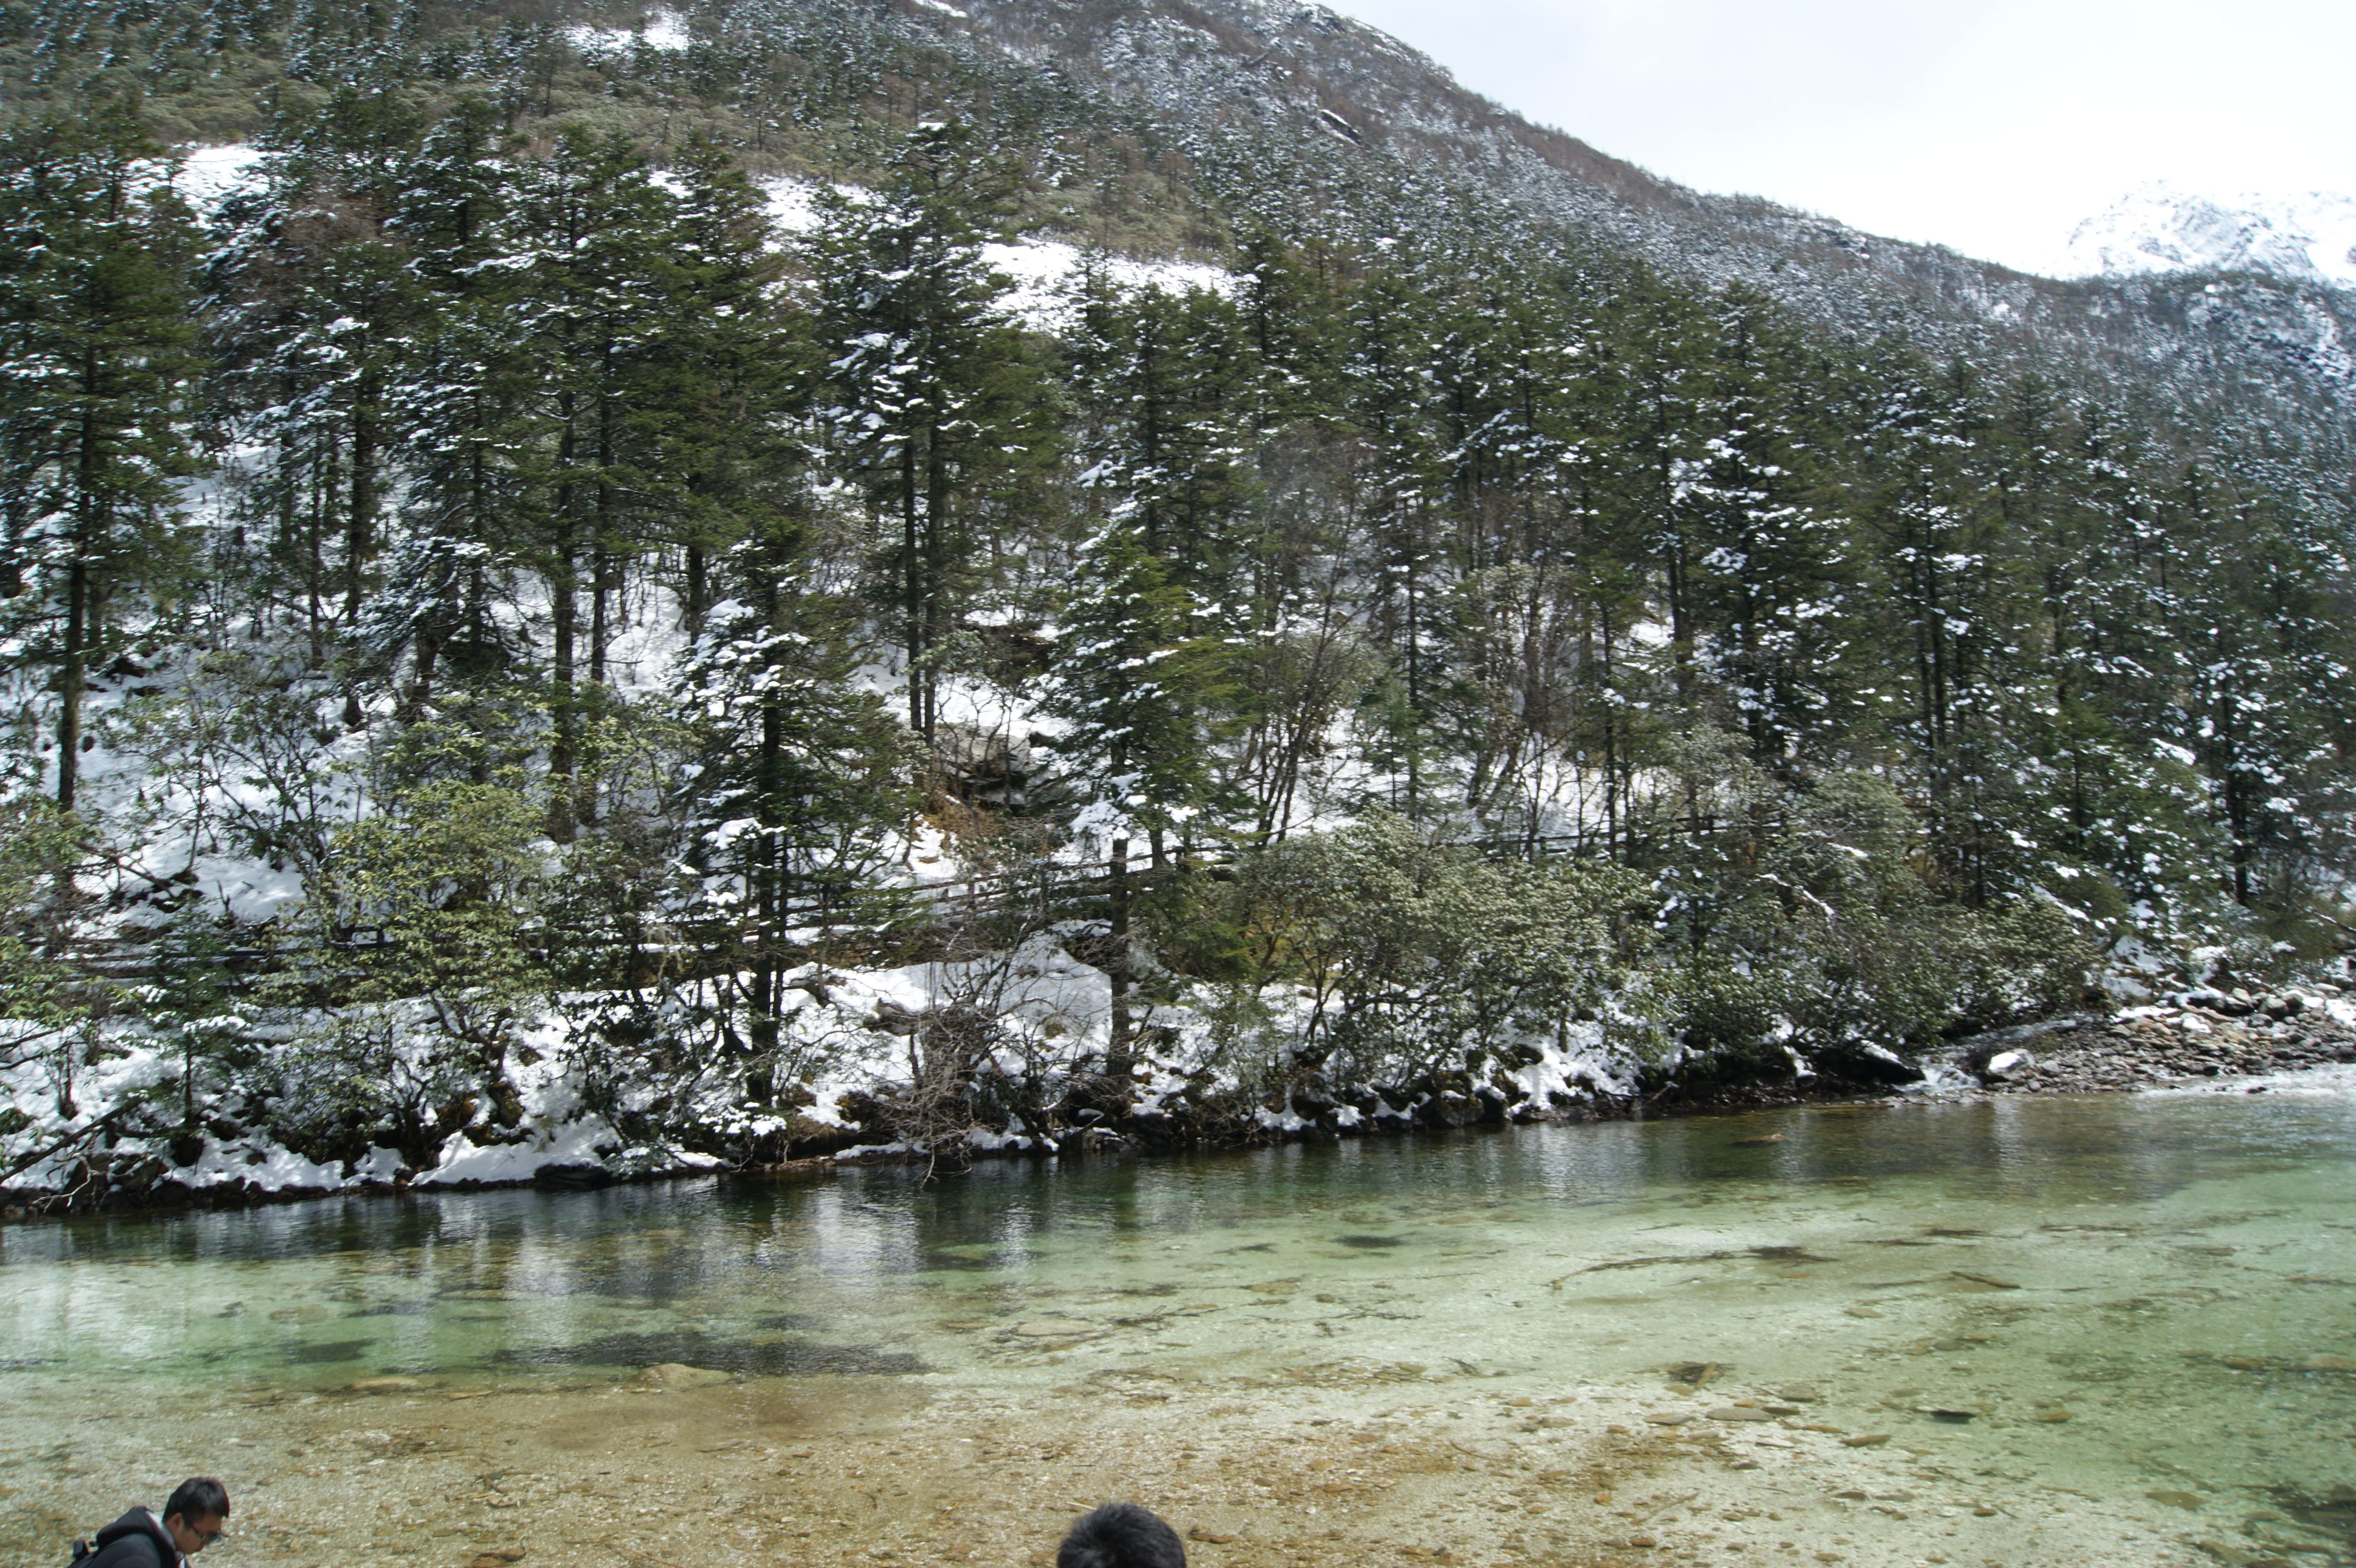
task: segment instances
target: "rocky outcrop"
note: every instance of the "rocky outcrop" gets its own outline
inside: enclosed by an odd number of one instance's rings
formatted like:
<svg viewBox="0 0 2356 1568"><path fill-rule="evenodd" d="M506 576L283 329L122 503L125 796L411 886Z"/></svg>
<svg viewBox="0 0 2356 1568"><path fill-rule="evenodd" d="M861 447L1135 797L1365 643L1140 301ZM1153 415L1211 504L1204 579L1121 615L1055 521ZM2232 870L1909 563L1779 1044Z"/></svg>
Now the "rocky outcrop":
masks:
<svg viewBox="0 0 2356 1568"><path fill-rule="evenodd" d="M2180 993L2155 1005L2131 1008L2108 1017L2084 1017L1997 1032L1963 1043L1945 1065L1998 1093L2068 1093L2136 1090L2196 1080L2265 1074L2356 1061L2356 1031L2326 1006L2329 997L2296 991L2264 995L2208 990Z"/></svg>

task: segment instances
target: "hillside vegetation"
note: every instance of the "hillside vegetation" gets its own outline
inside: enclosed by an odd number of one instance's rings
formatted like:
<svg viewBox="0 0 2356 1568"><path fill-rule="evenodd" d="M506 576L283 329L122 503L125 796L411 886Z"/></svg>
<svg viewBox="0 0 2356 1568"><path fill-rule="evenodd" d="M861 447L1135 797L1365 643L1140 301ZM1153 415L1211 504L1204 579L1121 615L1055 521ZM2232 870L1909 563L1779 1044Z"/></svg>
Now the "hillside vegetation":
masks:
<svg viewBox="0 0 2356 1568"><path fill-rule="evenodd" d="M1944 1037L2173 984L2274 982L2345 963L2351 703L2347 503L2313 449L2161 395L1826 323L1751 285L1686 278L1516 209L1409 224L1400 192L1278 201L1299 161L1211 171L1058 71L937 45L905 18L818 6L701 14L655 43L636 16L48 0L6 11L0 222L0 648L6 659L0 1182L106 1196L294 1160L305 1182L531 1169L475 1155L505 1148L636 1169L882 1142L943 1152L1111 1129L1148 1141L1549 1113L1815 1076L1889 1083ZM1016 311L1002 244L1023 232L1094 246L1054 304ZM163 140L239 136L265 148L240 185L200 213ZM1216 285L1121 263L1115 251L1217 259Z"/></svg>

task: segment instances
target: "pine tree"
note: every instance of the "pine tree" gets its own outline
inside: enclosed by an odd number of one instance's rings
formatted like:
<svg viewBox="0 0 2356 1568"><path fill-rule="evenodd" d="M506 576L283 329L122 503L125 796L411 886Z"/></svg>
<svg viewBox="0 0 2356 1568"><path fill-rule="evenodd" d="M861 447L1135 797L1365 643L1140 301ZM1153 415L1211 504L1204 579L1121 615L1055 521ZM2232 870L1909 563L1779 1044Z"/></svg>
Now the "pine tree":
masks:
<svg viewBox="0 0 2356 1568"><path fill-rule="evenodd" d="M1127 295L1106 285L1099 275L1084 285L1077 322L1066 346L1079 430L1075 457L1086 467L1080 480L1103 513L1134 528L1141 550L1162 560L1173 579L1219 598L1249 592L1243 524L1252 504L1252 370L1235 306L1218 291L1194 287L1174 295L1154 285Z"/></svg>
<svg viewBox="0 0 2356 1568"><path fill-rule="evenodd" d="M239 435L265 453L252 478L249 503L255 521L273 531L275 560L298 591L314 663L322 661L327 635L357 627L383 537L383 516L397 433L392 399L404 376L427 303L402 237L391 226L420 130L412 113L386 93L341 89L289 147L269 159L258 188L226 203L218 221L223 239L208 260L202 309L214 365L211 401ZM356 690L348 697L345 722L357 726L360 717Z"/></svg>
<svg viewBox="0 0 2356 1568"><path fill-rule="evenodd" d="M1021 329L998 303L1010 285L987 268L981 252L1009 189L1006 171L978 151L972 130L960 123L918 126L894 159L884 187L871 199L828 198L809 258L818 278L819 332L828 363L829 418L836 459L894 536L884 550L894 585L891 601L905 654L910 726L930 742L937 720L940 660L985 551L981 527L991 499L1053 458L1055 443L1034 357Z"/></svg>
<svg viewBox="0 0 2356 1568"><path fill-rule="evenodd" d="M1375 758L1392 778L1390 805L1413 820L1429 809L1434 746L1429 731L1441 671L1434 623L1446 601L1437 515L1443 505L1445 449L1430 418L1429 301L1447 296L1451 281L1427 269L1420 275L1402 263L1381 266L1358 287L1350 306L1351 350L1343 371L1350 416L1367 452L1358 505L1375 584L1369 619L1392 664L1391 682L1377 722Z"/></svg>
<svg viewBox="0 0 2356 1568"><path fill-rule="evenodd" d="M1872 403L1850 494L1861 506L1859 620L1879 627L1877 666L1859 677L1858 707L1847 725L1863 731L1881 725L1908 758L1907 776L1920 779L1936 858L1954 892L1976 906L2018 894L2037 882L2035 799L2019 781L2032 771L2040 682L2022 622L2031 615L2029 568L2006 525L2000 458L1989 448L2002 435L1969 372L1960 367L1935 384L1911 363L1874 367Z"/></svg>
<svg viewBox="0 0 2356 1568"><path fill-rule="evenodd" d="M547 156L522 166L509 224L513 291L505 301L523 400L519 446L533 562L545 585L550 607L550 771L560 779L575 779L584 723L601 709L612 607L650 504L647 436L660 378L654 371L667 321L664 255L672 234L676 200L654 181L644 156L626 138L567 128ZM552 790L552 830L562 843L594 809L594 782L586 779ZM582 626L581 589L589 590L588 623Z"/></svg>
<svg viewBox="0 0 2356 1568"><path fill-rule="evenodd" d="M816 373L808 316L785 292L786 256L773 246L761 194L724 149L699 136L691 138L673 166L680 187L673 236L663 256L667 317L649 367L648 425L659 501L680 553L680 599L682 621L691 635L701 635L704 615L713 602L712 564L782 505L780 491L808 482L811 392Z"/></svg>
<svg viewBox="0 0 2356 1568"><path fill-rule="evenodd" d="M32 603L19 611L57 674L56 800L68 811L75 806L89 666L110 648L123 595L142 586L167 596L182 558L175 481L195 468L183 421L193 371L186 272L195 253L190 213L153 175L158 150L139 128L136 104L115 102L78 121L23 123L0 142L0 340L10 372L0 386L0 510L6 525L7 586Z"/></svg>
<svg viewBox="0 0 2356 1568"><path fill-rule="evenodd" d="M1111 886L1112 1078L1125 1078L1131 1035L1131 843L1141 832L1149 838L1155 870L1164 865L1167 833L1209 811L1214 827L1229 806L1211 765L1225 716L1223 680L1231 645L1219 607L1173 581L1168 564L1144 548L1143 528L1133 514L1112 522L1090 542L1080 578L1063 599L1055 661L1041 709L1065 725L1054 749L1088 803L1087 826L1106 840Z"/></svg>
<svg viewBox="0 0 2356 1568"><path fill-rule="evenodd" d="M411 675L399 711L412 719L426 712L445 676L452 684L482 684L505 672L519 652L491 613L499 575L526 553L530 392L535 382L512 309L513 270L498 265L511 197L511 172L498 154L503 137L497 113L478 100L463 99L430 129L404 172L394 229L411 250L413 273L429 294L405 375L393 394L409 486L403 510L404 532L385 572L389 593L369 609L362 633L367 655L389 677L405 650Z"/></svg>
<svg viewBox="0 0 2356 1568"><path fill-rule="evenodd" d="M1842 663L1850 643L1849 564L1845 560L1846 529L1819 501L1823 457L1800 410L1803 392L1821 382L1803 351L1774 327L1762 299L1734 293L1722 303L1718 318L1719 349L1698 418L1708 435L1700 452L1677 468L1674 505L1686 547L1698 551L1681 564L1687 610L1708 634L1706 663L1720 682L1759 759L1772 766L1797 759L1842 725L1851 698Z"/></svg>
<svg viewBox="0 0 2356 1568"><path fill-rule="evenodd" d="M800 926L829 927L851 916L910 809L902 731L876 696L855 686L839 605L810 590L803 575L801 520L787 510L766 517L716 563L730 594L712 606L679 677L678 694L697 742L688 827L705 898L724 921L718 939L739 993L751 1072L763 1073L777 1048L787 975L803 955L790 932Z"/></svg>

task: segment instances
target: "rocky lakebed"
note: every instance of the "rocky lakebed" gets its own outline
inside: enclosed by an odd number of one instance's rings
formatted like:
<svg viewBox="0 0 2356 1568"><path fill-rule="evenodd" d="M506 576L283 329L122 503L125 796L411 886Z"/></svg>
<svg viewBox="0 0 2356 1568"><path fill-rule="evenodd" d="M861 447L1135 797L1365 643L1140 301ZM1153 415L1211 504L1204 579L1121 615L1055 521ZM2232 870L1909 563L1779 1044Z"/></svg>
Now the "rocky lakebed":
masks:
<svg viewBox="0 0 2356 1568"><path fill-rule="evenodd" d="M0 1228L0 1568L61 1563L66 1541L191 1472L220 1474L238 1506L214 1568L482 1568L612 1563L640 1568L912 1568L930 1563L1042 1568L1071 1518L1108 1497L1145 1502L1180 1528L1196 1568L1356 1568L1366 1562L1493 1568L1632 1568L1656 1563L2007 1568L2024 1563L2332 1568L2356 1556L2356 1073L2329 1067L2272 1074L2269 1094L1970 1095L1279 1147L1145 1161L1000 1162L930 1185L903 1168L846 1166L823 1178L333 1198L273 1208Z"/></svg>

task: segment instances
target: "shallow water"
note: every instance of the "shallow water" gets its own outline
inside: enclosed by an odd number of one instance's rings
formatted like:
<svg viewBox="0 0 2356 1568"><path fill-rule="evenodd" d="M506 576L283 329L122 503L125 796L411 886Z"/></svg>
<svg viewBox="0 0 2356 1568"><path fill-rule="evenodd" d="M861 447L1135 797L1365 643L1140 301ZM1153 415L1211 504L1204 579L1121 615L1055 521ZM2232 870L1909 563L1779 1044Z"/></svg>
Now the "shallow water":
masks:
<svg viewBox="0 0 2356 1568"><path fill-rule="evenodd" d="M1644 1443L1647 1476L1691 1466L1697 1535L1628 1547L1634 1511L1595 1508L1547 1536L1464 1522L1466 1551L1501 1560L1742 1550L1740 1519L1805 1487L1823 1515L1763 1528L1756 1550L1934 1563L1990 1550L2010 1563L2028 1511L2052 1552L2104 1561L2356 1562L2356 1095L2282 1093L1831 1107L1742 1117L1539 1129L1165 1161L997 1165L923 1188L900 1171L854 1170L809 1185L701 1183L561 1196L510 1192L0 1230L0 1491L21 1511L112 1472L51 1442L80 1412L126 1412L162 1391L215 1390L246 1402L325 1397L306 1421L381 1426L383 1403L336 1393L379 1378L402 1396L559 1400L632 1387L640 1368L674 1362L782 1386L912 1390L944 1411L1023 1411L1078 1387L1136 1400L1137 1419L1269 1423L1436 1423L1504 1463L1566 1476L1606 1444ZM151 1442L158 1471L202 1467Z"/></svg>

